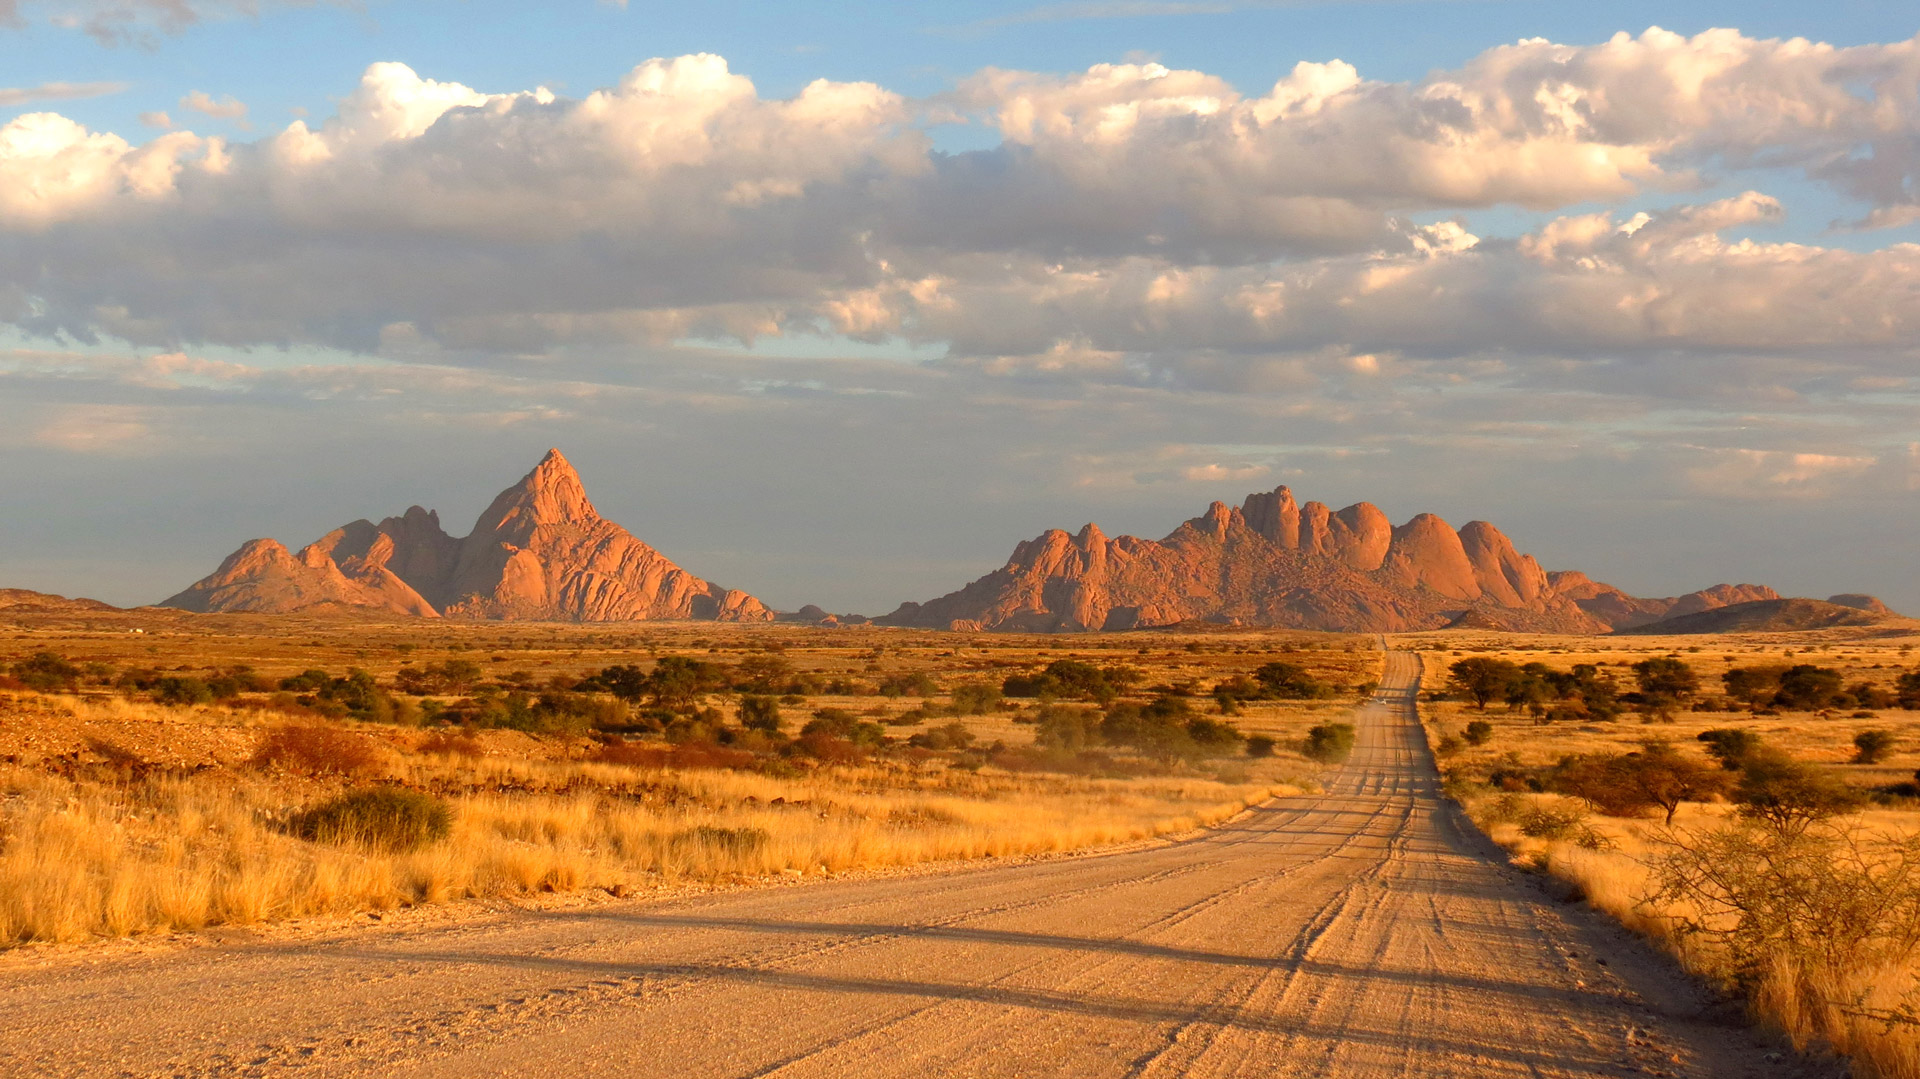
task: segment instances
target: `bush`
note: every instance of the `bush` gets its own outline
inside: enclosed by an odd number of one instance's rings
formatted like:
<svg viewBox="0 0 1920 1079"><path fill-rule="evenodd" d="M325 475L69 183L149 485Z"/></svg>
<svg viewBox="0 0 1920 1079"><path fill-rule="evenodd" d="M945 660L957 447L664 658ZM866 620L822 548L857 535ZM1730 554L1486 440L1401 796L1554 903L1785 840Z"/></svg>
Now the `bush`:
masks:
<svg viewBox="0 0 1920 1079"><path fill-rule="evenodd" d="M1310 759L1327 764L1338 764L1347 760L1350 756L1355 743L1356 733L1353 725L1344 723L1316 725L1309 730L1304 753Z"/></svg>
<svg viewBox="0 0 1920 1079"><path fill-rule="evenodd" d="M74 688L81 674L78 667L57 654L50 652L40 652L11 665L12 676L28 688L42 692L52 692Z"/></svg>
<svg viewBox="0 0 1920 1079"><path fill-rule="evenodd" d="M1893 731L1881 729L1872 729L1857 733L1854 738L1855 754L1852 763L1863 764L1875 764L1880 762L1892 751L1898 740Z"/></svg>
<svg viewBox="0 0 1920 1079"><path fill-rule="evenodd" d="M374 772L381 765L381 755L365 738L323 726L283 726L267 731L251 760L257 766L275 766L317 774L359 775Z"/></svg>
<svg viewBox="0 0 1920 1079"><path fill-rule="evenodd" d="M178 707L183 707L210 703L216 698L213 691L201 678L169 676L159 679L153 690L154 698L158 703Z"/></svg>
<svg viewBox="0 0 1920 1079"><path fill-rule="evenodd" d="M1723 769L1729 771L1739 771L1748 757L1761 747L1761 737L1753 731L1739 728L1718 728L1704 731L1696 736L1697 740L1705 744L1706 751L1719 762Z"/></svg>
<svg viewBox="0 0 1920 1079"><path fill-rule="evenodd" d="M1277 740L1272 737L1264 735L1254 735L1248 737L1246 741L1246 755L1251 758L1265 758L1273 756L1277 746Z"/></svg>
<svg viewBox="0 0 1920 1079"><path fill-rule="evenodd" d="M1746 761L1734 795L1743 815L1778 829L1800 828L1852 810L1860 804L1861 796L1842 783L1815 767L1774 752L1755 752Z"/></svg>
<svg viewBox="0 0 1920 1079"><path fill-rule="evenodd" d="M1483 720L1474 720L1467 725L1462 736L1469 745L1480 746L1487 744L1493 738L1494 728L1490 722Z"/></svg>
<svg viewBox="0 0 1920 1079"><path fill-rule="evenodd" d="M771 696L746 695L740 699L738 713L740 723L744 728L770 733L779 733L783 725L779 702Z"/></svg>
<svg viewBox="0 0 1920 1079"><path fill-rule="evenodd" d="M1520 813L1516 821L1517 825L1523 834L1532 838L1555 839L1564 839L1574 835L1584 827L1588 815L1575 805L1562 804L1551 806L1533 806Z"/></svg>
<svg viewBox="0 0 1920 1079"><path fill-rule="evenodd" d="M1260 687L1263 696L1281 699L1323 699L1334 695L1333 688L1315 678L1302 666L1285 662L1273 662L1261 666L1253 672L1253 677Z"/></svg>
<svg viewBox="0 0 1920 1079"><path fill-rule="evenodd" d="M355 843L392 851L409 851L443 839L451 832L452 808L442 800L426 793L391 787L378 787L349 792L296 815L290 823L290 831L302 838L318 842Z"/></svg>
<svg viewBox="0 0 1920 1079"><path fill-rule="evenodd" d="M1000 706L1003 692L997 687L982 683L967 683L956 686L952 692L952 704L954 713L958 715L978 715L992 712Z"/></svg>
<svg viewBox="0 0 1920 1079"><path fill-rule="evenodd" d="M429 735L418 746L419 752L438 755L477 758L484 755L484 746L475 735L462 731L440 731Z"/></svg>

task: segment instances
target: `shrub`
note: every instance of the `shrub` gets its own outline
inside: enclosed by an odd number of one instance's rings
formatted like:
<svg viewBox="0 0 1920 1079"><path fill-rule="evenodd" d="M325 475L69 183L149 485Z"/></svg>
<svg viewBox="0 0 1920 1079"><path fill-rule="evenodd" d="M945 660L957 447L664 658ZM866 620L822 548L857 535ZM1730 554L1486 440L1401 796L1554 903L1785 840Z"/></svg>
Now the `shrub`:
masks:
<svg viewBox="0 0 1920 1079"><path fill-rule="evenodd" d="M53 692L72 688L76 685L81 673L79 668L58 654L44 651L12 664L11 671L13 677L28 688L42 692Z"/></svg>
<svg viewBox="0 0 1920 1079"><path fill-rule="evenodd" d="M1881 762L1893 749L1898 740L1893 731L1881 729L1871 729L1857 733L1853 739L1855 755L1852 763L1863 764L1873 764Z"/></svg>
<svg viewBox="0 0 1920 1079"><path fill-rule="evenodd" d="M1463 733L1464 740L1469 744L1475 746L1485 745L1491 740L1494 733L1494 728L1490 722L1483 720L1475 720L1468 724Z"/></svg>
<svg viewBox="0 0 1920 1079"><path fill-rule="evenodd" d="M153 691L154 698L159 704L180 707L211 703L214 699L214 692L202 679L191 677L169 676L158 680Z"/></svg>
<svg viewBox="0 0 1920 1079"><path fill-rule="evenodd" d="M1355 743L1356 733L1353 725L1344 723L1316 725L1309 730L1304 752L1309 759L1328 764L1337 764L1346 761L1350 756Z"/></svg>
<svg viewBox="0 0 1920 1079"><path fill-rule="evenodd" d="M741 697L738 710L738 717L742 727L769 733L778 733L782 730L783 720L778 700L770 696L745 695Z"/></svg>
<svg viewBox="0 0 1920 1079"><path fill-rule="evenodd" d="M290 823L290 831L302 838L318 842L353 843L394 851L409 851L443 839L450 833L453 812L447 802L422 792L392 787L377 787L348 792L296 815Z"/></svg>
<svg viewBox="0 0 1920 1079"><path fill-rule="evenodd" d="M1860 795L1819 769L1776 752L1755 752L1747 758L1734 795L1743 815L1765 823L1776 829L1801 828L1849 811L1860 803Z"/></svg>
<svg viewBox="0 0 1920 1079"><path fill-rule="evenodd" d="M1260 687L1263 696L1281 699L1322 699L1334 695L1332 687L1315 678L1303 667L1289 662L1272 662L1261 666L1253 672L1253 677Z"/></svg>
<svg viewBox="0 0 1920 1079"><path fill-rule="evenodd" d="M1254 735L1248 737L1246 741L1246 755L1251 758L1265 758L1273 756L1277 746L1277 740L1272 737L1264 735Z"/></svg>
<svg viewBox="0 0 1920 1079"><path fill-rule="evenodd" d="M328 727L288 725L272 729L264 735L252 758L255 766L274 766L317 774L360 775L375 771L381 765L381 754L364 738Z"/></svg>
<svg viewBox="0 0 1920 1079"><path fill-rule="evenodd" d="M1509 661L1480 657L1470 657L1450 664L1448 685L1451 690L1473 701L1476 707L1484 711L1491 701L1505 695L1509 689L1521 681L1522 673L1520 666Z"/></svg>
<svg viewBox="0 0 1920 1079"><path fill-rule="evenodd" d="M1694 695L1699 689L1698 676L1691 666L1684 661L1674 657L1653 657L1634 664L1632 668L1641 692L1651 697L1684 700Z"/></svg>
<svg viewBox="0 0 1920 1079"><path fill-rule="evenodd" d="M1561 804L1550 806L1532 806L1519 814L1515 822L1523 834L1533 838L1564 839L1573 835L1584 827L1588 815L1576 805Z"/></svg>
<svg viewBox="0 0 1920 1079"><path fill-rule="evenodd" d="M978 715L992 712L1001 705L1002 695L1000 688L984 683L967 683L956 686L952 693L952 705L956 715Z"/></svg>
<svg viewBox="0 0 1920 1079"><path fill-rule="evenodd" d="M1747 757L1761 747L1761 740L1758 734L1750 730L1738 728L1717 728L1702 732L1696 736L1697 740L1705 744L1706 751L1719 762L1722 768L1728 771L1740 771Z"/></svg>
<svg viewBox="0 0 1920 1079"><path fill-rule="evenodd" d="M1457 755L1463 751L1465 743L1459 737L1452 734L1443 734L1434 745L1435 756L1441 758L1449 758Z"/></svg>
<svg viewBox="0 0 1920 1079"><path fill-rule="evenodd" d="M909 745L919 748L931 750L955 750L971 748L976 738L964 724L954 721L937 728L910 736Z"/></svg>

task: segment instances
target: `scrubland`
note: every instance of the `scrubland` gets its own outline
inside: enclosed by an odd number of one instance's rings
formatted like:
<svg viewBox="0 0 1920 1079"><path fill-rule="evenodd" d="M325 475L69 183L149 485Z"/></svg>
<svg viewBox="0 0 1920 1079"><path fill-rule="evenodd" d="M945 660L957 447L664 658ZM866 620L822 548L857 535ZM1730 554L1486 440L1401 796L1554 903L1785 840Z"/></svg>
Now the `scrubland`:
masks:
<svg viewBox="0 0 1920 1079"><path fill-rule="evenodd" d="M1422 714L1451 791L1480 825L1520 862L1562 880L1574 894L1659 942L1697 974L1744 998L1756 1019L1802 1047L1846 1055L1857 1075L1920 1077L1920 760L1920 715L1912 691L1920 674L1915 638L1826 632L1661 638L1558 638L1487 634L1426 634L1396 642L1423 652ZM1543 665L1559 689L1512 688L1477 706L1453 665L1477 659ZM1686 693L1646 692L1644 686L1676 671L1683 663L1697 684ZM1799 675L1783 695L1774 672L1800 667L1829 672ZM1573 672L1579 666L1610 689L1586 691Z"/></svg>
<svg viewBox="0 0 1920 1079"><path fill-rule="evenodd" d="M1214 633L1015 638L791 627L403 625L286 619L190 619L133 612L104 619L19 625L0 637L0 851L0 946L262 922L457 900L597 889L623 896L666 883L734 884L946 860L1040 854L1188 831L1308 784L1307 730L1340 719L1379 673L1379 654L1365 638L1294 634ZM372 791L411 798L441 814L440 831L395 831L383 818L315 828L344 798ZM1275 696L1251 674L1277 660L1305 683L1297 697Z"/></svg>

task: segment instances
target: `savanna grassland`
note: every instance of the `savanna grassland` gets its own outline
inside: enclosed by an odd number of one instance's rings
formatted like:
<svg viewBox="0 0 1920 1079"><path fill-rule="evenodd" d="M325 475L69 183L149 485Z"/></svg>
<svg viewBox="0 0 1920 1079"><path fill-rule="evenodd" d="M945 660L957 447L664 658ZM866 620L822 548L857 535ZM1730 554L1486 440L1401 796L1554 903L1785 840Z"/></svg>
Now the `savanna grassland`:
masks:
<svg viewBox="0 0 1920 1079"><path fill-rule="evenodd" d="M1858 1075L1920 1076L1920 679L1920 641L1911 632L1830 631L1675 637L1561 638L1480 633L1416 634L1395 643L1423 653L1422 714L1451 793L1520 863L1560 878L1578 896L1661 942L1695 972L1744 997L1757 1018L1801 1046L1848 1054Z"/></svg>
<svg viewBox="0 0 1920 1079"><path fill-rule="evenodd" d="M1223 631L1064 637L973 636L874 629L696 624L550 625L191 615L150 611L30 613L0 627L0 946L260 923L459 900L587 891L622 896L674 882L722 885L946 860L1040 854L1186 831L1311 784L1309 730L1338 723L1379 676L1380 652L1368 637Z"/></svg>

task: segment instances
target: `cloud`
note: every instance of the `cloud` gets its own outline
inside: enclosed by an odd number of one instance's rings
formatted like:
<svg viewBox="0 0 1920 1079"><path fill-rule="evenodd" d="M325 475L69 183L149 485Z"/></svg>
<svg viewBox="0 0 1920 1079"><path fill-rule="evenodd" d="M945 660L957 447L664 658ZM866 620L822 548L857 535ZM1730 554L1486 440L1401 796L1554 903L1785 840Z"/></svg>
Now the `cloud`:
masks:
<svg viewBox="0 0 1920 1079"><path fill-rule="evenodd" d="M0 27L20 28L32 21L42 21L53 26L80 30L106 46L151 43L155 34L177 34L200 22L243 17L256 17L265 9L276 7L304 7L327 3L347 4L352 0L0 0Z"/></svg>
<svg viewBox="0 0 1920 1079"><path fill-rule="evenodd" d="M128 89L129 85L122 82L97 81L84 83L50 82L27 88L0 88L0 107L9 107L47 101L87 99L118 94ZM0 26L5 24L4 18L0 18Z"/></svg>
<svg viewBox="0 0 1920 1079"><path fill-rule="evenodd" d="M181 98L179 104L182 109L203 114L216 119L241 119L246 116L248 109L246 105L229 95L217 101L203 91L196 90Z"/></svg>
<svg viewBox="0 0 1920 1079"><path fill-rule="evenodd" d="M673 340L811 335L947 348L950 361L1002 379L1276 391L1336 381L1349 393L1444 362L1456 377L1555 372L1560 362L1618 363L1622 357L1770 355L1813 350L1829 377L1885 378L1908 356L1920 316L1920 248L1844 249L1756 240L1788 210L1761 191L1645 211L1564 212L1697 186L1700 170L1792 166L1900 212L1912 185L1865 185L1833 163L1865 153L1910 177L1920 133L1916 42L1842 48L1711 31L1690 38L1657 30L1583 47L1525 40L1408 84L1372 82L1345 62L1300 63L1257 96L1209 74L1148 63L1099 65L1072 76L984 70L936 100L914 102L873 84L816 80L788 99L767 98L717 55L647 60L614 85L570 100L543 89L491 93L390 63L372 64L330 117L241 142L173 130L141 144L42 112L0 126L0 317L32 333L118 338L146 346L296 344L377 353L403 342L456 363ZM1479 236L1454 220L1416 225L1413 215L1509 205L1547 215L1521 236ZM922 126L933 114L973 116L1000 132L996 147L937 154ZM243 106L196 95L185 105L234 116Z"/></svg>

